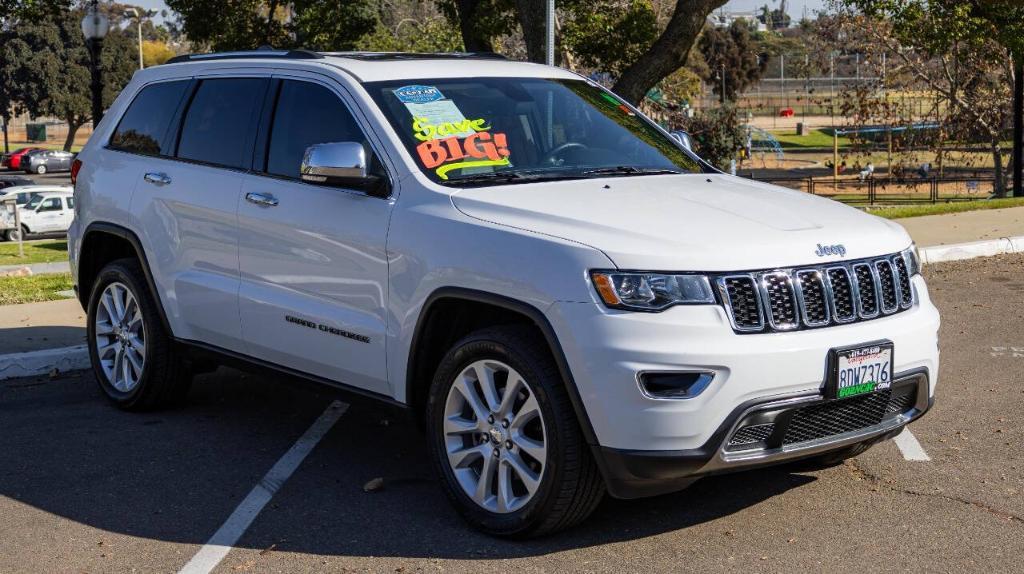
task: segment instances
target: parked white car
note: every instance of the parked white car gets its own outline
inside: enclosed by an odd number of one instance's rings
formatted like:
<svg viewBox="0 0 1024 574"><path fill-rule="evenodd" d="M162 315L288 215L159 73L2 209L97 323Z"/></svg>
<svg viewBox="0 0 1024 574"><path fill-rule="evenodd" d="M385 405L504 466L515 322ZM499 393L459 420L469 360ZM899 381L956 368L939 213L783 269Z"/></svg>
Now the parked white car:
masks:
<svg viewBox="0 0 1024 574"><path fill-rule="evenodd" d="M52 187L47 190L36 190L27 203L19 207L19 214L22 226L21 233L26 234L40 234L63 233L67 232L75 216L75 199L72 190L66 188ZM19 239L18 230L10 229L7 233L7 238L12 241Z"/></svg>
<svg viewBox="0 0 1024 574"><path fill-rule="evenodd" d="M938 372L938 312L931 302L910 237L900 226L833 201L720 173L618 96L572 71L481 55L377 54L258 51L185 57L138 72L111 107L72 167L79 213L69 232L70 259L80 300L88 312L88 339L95 377L106 396L124 409L148 409L182 399L194 373L224 361L266 367L373 397L406 410L422 423L431 459L450 501L471 524L497 536L537 535L571 526L587 517L605 493L628 499L680 489L703 476L807 458L831 465L893 435L930 409Z"/></svg>

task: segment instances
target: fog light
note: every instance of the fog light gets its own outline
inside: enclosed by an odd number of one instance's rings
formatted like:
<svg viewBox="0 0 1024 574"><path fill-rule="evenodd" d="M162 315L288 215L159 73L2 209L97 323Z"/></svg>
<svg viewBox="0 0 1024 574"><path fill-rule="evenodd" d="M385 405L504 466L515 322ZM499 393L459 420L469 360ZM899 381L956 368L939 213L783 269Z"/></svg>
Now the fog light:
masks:
<svg viewBox="0 0 1024 574"><path fill-rule="evenodd" d="M640 374L639 379L642 392L651 398L662 399L685 399L695 397L705 390L714 378L714 373L706 372L666 372L662 373L650 372Z"/></svg>

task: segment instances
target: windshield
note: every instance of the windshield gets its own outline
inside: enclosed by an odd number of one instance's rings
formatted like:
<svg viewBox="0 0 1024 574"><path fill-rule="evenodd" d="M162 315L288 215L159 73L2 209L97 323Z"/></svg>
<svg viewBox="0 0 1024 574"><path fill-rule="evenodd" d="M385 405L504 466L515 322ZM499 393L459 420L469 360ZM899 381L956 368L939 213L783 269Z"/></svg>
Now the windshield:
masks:
<svg viewBox="0 0 1024 574"><path fill-rule="evenodd" d="M29 201L24 205L25 209L32 210L36 209L43 199L43 196L37 193L33 193L30 197Z"/></svg>
<svg viewBox="0 0 1024 574"><path fill-rule="evenodd" d="M446 184L501 183L555 179L675 173L693 173L702 171L700 163L684 151L677 143L608 92L586 81L536 78L461 78L434 80L376 82L365 85L423 171L432 180Z"/></svg>

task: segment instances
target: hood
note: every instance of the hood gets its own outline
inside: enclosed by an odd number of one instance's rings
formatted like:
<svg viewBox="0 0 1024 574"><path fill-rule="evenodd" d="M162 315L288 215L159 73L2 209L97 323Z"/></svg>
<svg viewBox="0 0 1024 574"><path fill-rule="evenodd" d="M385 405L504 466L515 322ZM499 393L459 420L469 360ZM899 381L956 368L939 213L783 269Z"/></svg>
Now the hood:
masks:
<svg viewBox="0 0 1024 574"><path fill-rule="evenodd" d="M582 243L603 251L620 269L668 271L734 271L807 265L895 253L909 246L912 241L902 226L829 199L732 176L713 174L684 174L578 180L460 189L451 195L456 208L471 217ZM843 245L846 254L817 255L819 246Z"/></svg>

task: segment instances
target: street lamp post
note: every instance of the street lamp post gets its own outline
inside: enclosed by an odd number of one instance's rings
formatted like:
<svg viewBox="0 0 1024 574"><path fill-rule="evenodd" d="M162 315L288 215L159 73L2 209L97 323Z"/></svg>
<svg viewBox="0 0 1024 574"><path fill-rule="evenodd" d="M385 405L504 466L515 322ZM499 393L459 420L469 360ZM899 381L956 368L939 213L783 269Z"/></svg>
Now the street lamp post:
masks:
<svg viewBox="0 0 1024 574"><path fill-rule="evenodd" d="M142 28L142 15L144 14L133 8L126 10L125 15L136 18L137 22L138 51L139 67L140 70L144 68L143 51Z"/></svg>
<svg viewBox="0 0 1024 574"><path fill-rule="evenodd" d="M91 67L91 84L93 129L95 130L102 118L103 113L102 96L102 66L101 57L103 40L109 30L109 21L106 16L99 12L96 0L94 0L81 23L82 31L85 37L87 49L89 50Z"/></svg>

